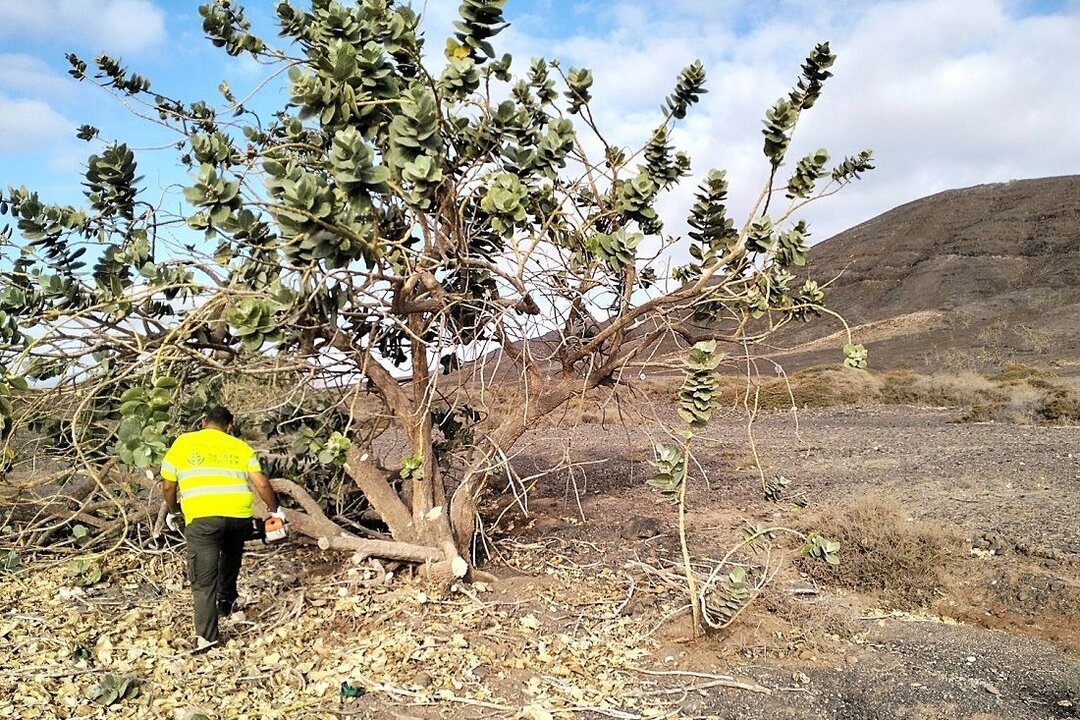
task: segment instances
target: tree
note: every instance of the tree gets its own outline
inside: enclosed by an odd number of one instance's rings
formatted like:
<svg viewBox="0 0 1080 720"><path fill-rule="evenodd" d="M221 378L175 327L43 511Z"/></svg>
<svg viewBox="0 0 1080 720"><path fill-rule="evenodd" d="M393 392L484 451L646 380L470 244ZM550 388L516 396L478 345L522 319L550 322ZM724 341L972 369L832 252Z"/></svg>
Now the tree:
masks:
<svg viewBox="0 0 1080 720"><path fill-rule="evenodd" d="M418 563L457 577L467 572L480 496L505 466L507 454L525 430L575 396L604 384L616 384L664 339L686 347L709 337L750 349L784 324L825 313L823 291L812 279L798 284L792 271L804 264L808 227L792 219L803 205L835 191L872 166L868 150L830 167L824 149L798 160L787 180L779 179L795 126L817 100L835 59L826 43L813 48L793 89L767 112L763 136L770 178L744 224L729 219L725 173L707 172L689 214L689 238L669 235L654 207L658 197L690 175L690 158L671 147L670 130L705 93L705 71L698 61L682 69L644 146L633 153L608 143L592 118L590 71L536 58L515 80L510 55L498 56L490 40L504 28L503 0L464 0L441 69L425 66L417 13L390 0L314 0L307 12L281 1L275 9L287 49L275 50L251 32L243 10L226 0L200 7L208 39L232 56L248 55L286 78L288 100L270 116L259 117L223 83L223 109L203 101L186 103L156 92L149 80L103 55L90 64L70 54L71 74L126 98L143 115L175 132L179 162L191 172L182 213L170 212L141 185L134 152L122 142L106 142L86 163L86 209L49 204L24 187L0 195L0 214L10 215L0 297L1 415L8 446L60 457L63 492L35 510L37 542L76 521L95 525L101 538L155 514L142 473L158 463L169 441L243 381L246 417L259 421L279 489L293 497L292 526L332 547ZM348 531L326 514L334 503L340 518L363 511L380 519L386 532ZM690 413L707 413L712 398L689 391ZM690 257L665 277L660 259ZM848 344L848 363L864 362L862 347ZM78 136L100 144L98 129L84 125ZM350 505L354 484L367 506ZM500 393L504 409L484 401Z"/></svg>

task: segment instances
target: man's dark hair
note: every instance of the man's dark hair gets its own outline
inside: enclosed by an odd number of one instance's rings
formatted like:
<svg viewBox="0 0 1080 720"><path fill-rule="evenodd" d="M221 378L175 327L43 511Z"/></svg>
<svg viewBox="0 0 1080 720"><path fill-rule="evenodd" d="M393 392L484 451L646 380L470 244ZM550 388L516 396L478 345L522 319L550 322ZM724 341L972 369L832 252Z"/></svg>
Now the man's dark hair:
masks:
<svg viewBox="0 0 1080 720"><path fill-rule="evenodd" d="M234 420L233 414L229 410L223 406L214 406L206 411L204 418L206 423L225 429L232 425Z"/></svg>

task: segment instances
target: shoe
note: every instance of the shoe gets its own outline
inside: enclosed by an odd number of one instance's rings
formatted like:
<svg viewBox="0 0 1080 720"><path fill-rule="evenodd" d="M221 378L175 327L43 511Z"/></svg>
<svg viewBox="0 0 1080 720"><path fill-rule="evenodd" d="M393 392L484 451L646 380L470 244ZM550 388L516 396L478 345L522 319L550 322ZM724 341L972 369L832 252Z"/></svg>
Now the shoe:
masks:
<svg viewBox="0 0 1080 720"><path fill-rule="evenodd" d="M228 616L239 609L235 601L231 602L217 602L217 614L220 616Z"/></svg>

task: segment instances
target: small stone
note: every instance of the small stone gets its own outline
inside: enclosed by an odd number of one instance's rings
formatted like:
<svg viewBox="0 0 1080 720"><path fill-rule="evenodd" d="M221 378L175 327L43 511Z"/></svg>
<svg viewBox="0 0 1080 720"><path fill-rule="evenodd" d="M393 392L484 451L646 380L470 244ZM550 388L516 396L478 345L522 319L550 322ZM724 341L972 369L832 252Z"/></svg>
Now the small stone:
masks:
<svg viewBox="0 0 1080 720"><path fill-rule="evenodd" d="M625 539L647 539L661 534L660 522L655 518L648 517L644 518L636 518L624 523L620 531L620 535Z"/></svg>
<svg viewBox="0 0 1080 720"><path fill-rule="evenodd" d="M413 677L413 684L422 687L427 687L431 686L433 679L429 673L425 671L420 671Z"/></svg>

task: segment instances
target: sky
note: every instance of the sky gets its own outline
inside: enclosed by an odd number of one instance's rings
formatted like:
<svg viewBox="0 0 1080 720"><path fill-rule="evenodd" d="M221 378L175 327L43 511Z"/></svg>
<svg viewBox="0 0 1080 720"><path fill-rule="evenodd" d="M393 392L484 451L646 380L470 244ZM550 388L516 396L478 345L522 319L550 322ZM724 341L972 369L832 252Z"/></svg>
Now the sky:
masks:
<svg viewBox="0 0 1080 720"><path fill-rule="evenodd" d="M708 94L675 129L673 140L692 157L693 176L658 202L669 231L680 232L698 179L712 168L728 170L734 217L742 219L768 176L760 129L765 109L788 91L798 75L800 62L817 42L829 41L838 58L820 101L800 122L789 162L822 146L836 159L873 148L877 169L837 195L805 209L814 240L821 240L906 202L947 189L1080 172L1080 0L909 0L886 2L850 0L508 0L505 13L512 26L496 38L496 50L513 54L517 73L524 73L531 57L559 58L564 67L583 66L594 71L593 111L608 140L628 148L640 147L660 119L660 107L681 68L699 58L706 68ZM169 151L151 150L178 139L139 117L103 91L68 77L64 53L73 52L87 60L105 51L151 79L156 90L187 100L218 99L216 88L224 79L239 97L265 80L269 71L249 59L231 58L203 38L197 0L0 0L0 187L25 185L41 192L44 200L77 204L86 157L102 145L76 140L74 130L85 122L100 128L102 138L123 140L136 148L147 186L167 203L179 203L177 185L185 176ZM412 6L423 13L429 52L436 63L457 12L457 0L417 0ZM247 2L256 29L273 41L271 1Z"/></svg>

